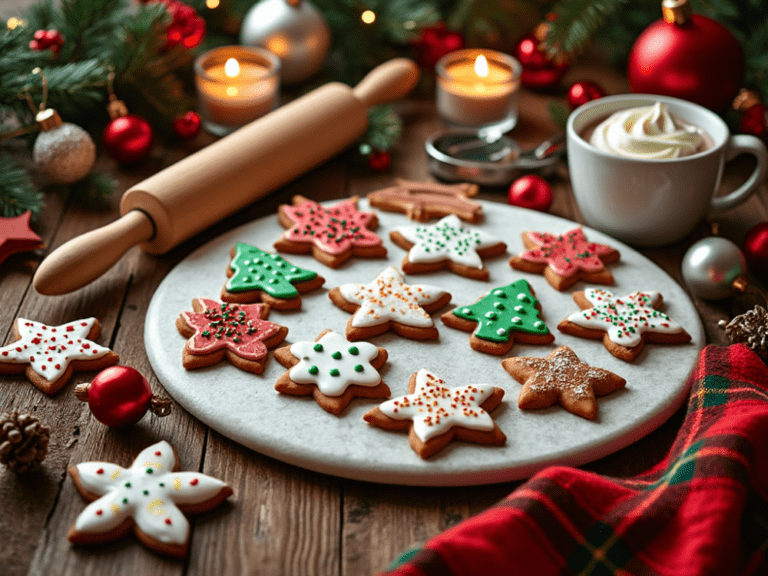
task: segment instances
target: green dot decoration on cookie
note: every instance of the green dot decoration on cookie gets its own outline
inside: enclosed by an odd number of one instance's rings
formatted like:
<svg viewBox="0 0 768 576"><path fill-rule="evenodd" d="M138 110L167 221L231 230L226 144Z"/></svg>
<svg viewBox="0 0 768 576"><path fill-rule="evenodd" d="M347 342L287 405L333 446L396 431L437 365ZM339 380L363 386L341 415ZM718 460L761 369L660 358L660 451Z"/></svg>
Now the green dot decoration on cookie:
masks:
<svg viewBox="0 0 768 576"><path fill-rule="evenodd" d="M339 351L334 351L331 356L332 356L332 358L336 360L340 360L342 356L341 352Z"/></svg>
<svg viewBox="0 0 768 576"><path fill-rule="evenodd" d="M319 370L317 366L313 365L308 368L308 372L312 375L314 375L318 374Z"/></svg>
<svg viewBox="0 0 768 576"><path fill-rule="evenodd" d="M319 343L316 343L313 347L314 351L319 352L323 351L323 345Z"/></svg>
<svg viewBox="0 0 768 576"><path fill-rule="evenodd" d="M360 364L356 364L354 367L354 369L356 372L360 372L364 371L364 367Z"/></svg>
<svg viewBox="0 0 768 576"><path fill-rule="evenodd" d="M336 377L340 375L340 373L339 369L335 368L334 368L329 371L330 375Z"/></svg>
<svg viewBox="0 0 768 576"><path fill-rule="evenodd" d="M348 352L352 355L358 355L359 353L359 349L355 346L351 346L348 350Z"/></svg>
<svg viewBox="0 0 768 576"><path fill-rule="evenodd" d="M525 280L519 280L508 285L494 289L474 304L457 308L452 312L457 317L479 323L474 333L476 337L494 342L508 342L513 332L521 332L530 334L541 335L549 334L549 328L539 319L539 312L536 307L537 301L531 293L529 283ZM503 305L510 300L520 303L514 307Z"/></svg>
<svg viewBox="0 0 768 576"><path fill-rule="evenodd" d="M237 242L235 249L235 254L229 265L234 275L227 281L226 290L233 293L257 290L261 290L276 298L286 299L298 297L299 293L292 284L310 281L318 276L315 272L297 267L286 262L281 256L267 252L248 244Z"/></svg>

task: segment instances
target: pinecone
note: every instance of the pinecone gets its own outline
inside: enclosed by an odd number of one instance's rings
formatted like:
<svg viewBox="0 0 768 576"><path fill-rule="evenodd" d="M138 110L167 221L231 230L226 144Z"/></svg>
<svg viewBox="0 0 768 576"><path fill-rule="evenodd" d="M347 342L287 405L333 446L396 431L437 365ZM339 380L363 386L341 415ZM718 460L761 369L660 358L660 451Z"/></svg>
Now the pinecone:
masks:
<svg viewBox="0 0 768 576"><path fill-rule="evenodd" d="M744 343L759 355L764 362L768 359L768 310L756 304L754 309L735 317L726 325L725 330L727 336L733 344L740 343Z"/></svg>
<svg viewBox="0 0 768 576"><path fill-rule="evenodd" d="M41 425L38 419L32 415L13 412L0 415L0 463L4 464L13 472L22 473L37 469L47 455L50 435L49 428Z"/></svg>

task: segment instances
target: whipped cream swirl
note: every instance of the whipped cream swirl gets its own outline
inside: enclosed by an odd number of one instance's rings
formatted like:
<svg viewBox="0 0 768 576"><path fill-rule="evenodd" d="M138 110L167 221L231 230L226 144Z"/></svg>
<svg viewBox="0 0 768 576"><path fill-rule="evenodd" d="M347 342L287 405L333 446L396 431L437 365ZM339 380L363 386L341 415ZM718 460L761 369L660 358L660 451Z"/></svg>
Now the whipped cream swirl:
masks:
<svg viewBox="0 0 768 576"><path fill-rule="evenodd" d="M668 159L688 156L701 151L703 142L701 131L694 126L688 125L673 117L663 103L657 102L653 106L632 108L620 111L613 114L597 126L590 139L590 143L598 149L623 157L639 159Z"/></svg>

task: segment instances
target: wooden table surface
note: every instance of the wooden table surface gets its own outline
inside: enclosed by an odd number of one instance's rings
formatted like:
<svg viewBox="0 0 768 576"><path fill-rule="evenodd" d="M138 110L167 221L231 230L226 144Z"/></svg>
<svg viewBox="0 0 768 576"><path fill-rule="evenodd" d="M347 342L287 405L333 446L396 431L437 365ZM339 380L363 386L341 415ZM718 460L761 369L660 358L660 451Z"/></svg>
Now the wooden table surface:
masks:
<svg viewBox="0 0 768 576"><path fill-rule="evenodd" d="M192 574L327 575L359 576L381 570L403 550L491 506L513 490L519 482L468 488L427 488L381 485L335 478L293 467L243 448L200 423L178 405L167 419L148 417L127 429L111 429L99 424L73 394L76 384L89 381L94 373L77 373L61 392L50 398L20 376L0 376L0 411L15 410L33 413L52 428L50 452L40 472L20 477L0 468L0 572L6 576L76 574ZM47 247L35 253L15 255L0 266L0 327L4 344L12 341L12 323L19 316L55 325L90 315L98 318L103 326L100 341L118 352L122 364L136 368L148 377L154 392L164 392L148 362L143 339L144 313L157 286L172 267L200 245L237 225L271 213L298 192L318 201L360 195L389 184L395 176L430 181L423 149L424 138L439 127L428 90L397 105L406 125L389 171L379 175L356 163L351 152L341 156L157 258L135 248L97 282L66 296L41 297L30 285L35 266L47 253L73 237L115 220L120 192L214 139L202 134L193 143L169 147L157 142L148 161L126 170L101 153L97 166L117 176L121 187L107 211L85 209L55 188L45 190L45 207L35 228ZM178 448L183 470L198 470L228 482L235 495L218 510L192 519L191 553L187 561L170 560L149 551L131 536L109 545L72 548L65 536L85 504L65 471L69 464L97 460L128 464L142 447L164 439ZM643 440L584 468L621 477L635 474L660 460L671 444L682 419L681 411ZM557 130L548 117L547 103L556 96L522 93L520 122L512 134L524 143L534 143ZM768 187L764 184L757 195L719 220L721 233L739 243L747 229L768 218ZM717 322L751 308L751 301L740 296L716 304L696 301L711 344L728 344ZM692 243L710 233L704 222L688 239L667 248L641 251L680 282L681 257ZM612 94L627 90L621 75L606 68L573 66L562 85L581 79L595 79ZM553 214L581 222L564 166L552 180L554 192ZM751 163L737 160L727 174L722 190L732 190ZM481 199L506 202L506 190L483 190Z"/></svg>

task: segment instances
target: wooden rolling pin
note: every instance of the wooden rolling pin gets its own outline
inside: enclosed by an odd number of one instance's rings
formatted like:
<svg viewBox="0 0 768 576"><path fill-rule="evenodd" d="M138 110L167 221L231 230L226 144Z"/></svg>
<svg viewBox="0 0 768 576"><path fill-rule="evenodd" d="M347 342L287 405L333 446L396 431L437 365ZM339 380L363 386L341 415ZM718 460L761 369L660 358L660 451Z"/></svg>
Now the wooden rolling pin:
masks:
<svg viewBox="0 0 768 576"><path fill-rule="evenodd" d="M226 216L271 192L338 153L365 133L369 107L401 98L412 90L418 78L418 68L412 61L400 58L391 60L372 70L355 88L339 83L329 83L274 111L139 183L125 192L121 200L120 217L117 221L68 241L52 253L40 264L33 281L36 291L46 295L63 294L80 288L94 280L116 263L128 249L137 244L153 255L163 253Z"/></svg>

